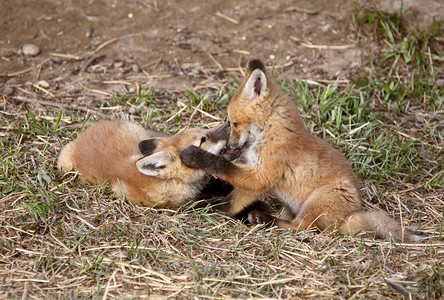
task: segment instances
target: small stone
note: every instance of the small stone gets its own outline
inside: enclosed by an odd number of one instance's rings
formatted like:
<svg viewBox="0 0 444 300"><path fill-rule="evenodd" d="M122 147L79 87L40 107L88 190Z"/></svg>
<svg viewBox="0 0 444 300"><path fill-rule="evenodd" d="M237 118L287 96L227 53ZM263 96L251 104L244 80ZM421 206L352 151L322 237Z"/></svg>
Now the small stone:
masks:
<svg viewBox="0 0 444 300"><path fill-rule="evenodd" d="M46 89L50 87L49 83L43 80L40 81L39 82L38 80L37 85L43 88L47 88Z"/></svg>
<svg viewBox="0 0 444 300"><path fill-rule="evenodd" d="M114 62L114 67L116 68L120 68L124 66L124 65L123 61L118 61Z"/></svg>
<svg viewBox="0 0 444 300"><path fill-rule="evenodd" d="M131 114L135 114L139 111L138 107L135 107L133 106L129 108L129 113Z"/></svg>
<svg viewBox="0 0 444 300"><path fill-rule="evenodd" d="M4 88L3 89L1 92L3 95L7 96L11 96L14 92L14 88L9 86L8 86Z"/></svg>
<svg viewBox="0 0 444 300"><path fill-rule="evenodd" d="M132 67L133 72L138 73L141 71L138 65L137 64L133 64Z"/></svg>
<svg viewBox="0 0 444 300"><path fill-rule="evenodd" d="M93 28L89 28L86 33L85 36L87 38L92 38L94 31L94 29Z"/></svg>
<svg viewBox="0 0 444 300"><path fill-rule="evenodd" d="M332 29L332 25L331 24L327 24L323 26L322 29L323 32L328 32Z"/></svg>
<svg viewBox="0 0 444 300"><path fill-rule="evenodd" d="M21 49L21 52L26 56L35 56L39 54L40 52L40 48L37 46L33 44L24 44Z"/></svg>
<svg viewBox="0 0 444 300"><path fill-rule="evenodd" d="M86 15L87 20L91 22L99 22L100 20L100 18L98 16L94 15Z"/></svg>
<svg viewBox="0 0 444 300"><path fill-rule="evenodd" d="M420 122L424 122L425 120L425 114L418 112L416 114L415 112L415 117L416 121Z"/></svg>
<svg viewBox="0 0 444 300"><path fill-rule="evenodd" d="M81 88L76 86L72 84L67 84L67 85L63 87L63 90L67 91L69 93L77 93L81 91Z"/></svg>

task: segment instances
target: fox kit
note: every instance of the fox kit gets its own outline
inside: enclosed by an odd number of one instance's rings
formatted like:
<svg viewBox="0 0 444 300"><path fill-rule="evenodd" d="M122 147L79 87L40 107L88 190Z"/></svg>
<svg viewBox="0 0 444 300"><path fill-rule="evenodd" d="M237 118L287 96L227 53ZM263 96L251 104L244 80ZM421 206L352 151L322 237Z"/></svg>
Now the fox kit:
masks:
<svg viewBox="0 0 444 300"><path fill-rule="evenodd" d="M179 156L181 150L192 144L210 153L217 154L224 148L229 134L229 124L223 124L210 130L194 128L186 130L174 136L170 136L152 130L148 130L139 125L124 121L101 121L86 129L77 139L64 146L58 158L58 168L67 171L75 169L80 173L83 181L98 184L108 181L114 193L123 193L129 201L135 204L141 203L146 206L153 206L173 208L177 207L189 200L194 199L209 180L210 176L200 170L191 169L182 163Z"/></svg>
<svg viewBox="0 0 444 300"><path fill-rule="evenodd" d="M261 60L252 57L247 64L245 81L229 104L227 110L231 131L227 144L232 159L241 154L241 163L232 163L224 158L207 152L196 147L187 147L181 154L181 158L187 166L204 170L232 184L235 188L229 197L230 201L222 209L233 217L248 212L248 218L251 223L273 223L282 228L289 227L296 230L303 230L317 227L321 232L337 222L341 231L350 232L364 230L379 238L393 238L398 241L411 242L420 240L419 236L414 236L405 231L399 223L382 213L375 211L362 211L362 201L360 197L358 180L345 157L323 140L314 136L305 128L295 103L278 88L270 79ZM270 195L280 200L285 208L280 219L275 219L266 212L257 210L257 198L262 195Z"/></svg>

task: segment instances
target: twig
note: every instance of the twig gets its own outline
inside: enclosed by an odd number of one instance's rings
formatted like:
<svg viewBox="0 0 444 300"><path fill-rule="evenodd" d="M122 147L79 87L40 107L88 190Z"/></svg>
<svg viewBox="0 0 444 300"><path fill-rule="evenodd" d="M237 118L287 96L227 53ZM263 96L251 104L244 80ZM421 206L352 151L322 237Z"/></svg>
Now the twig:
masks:
<svg viewBox="0 0 444 300"><path fill-rule="evenodd" d="M90 89L82 85L81 86L82 88L89 92L95 93L107 96L112 96L112 94L108 93L107 92L95 89Z"/></svg>
<svg viewBox="0 0 444 300"><path fill-rule="evenodd" d="M305 82L312 85L321 86L326 86L318 82L308 79L300 79L300 81Z"/></svg>
<svg viewBox="0 0 444 300"><path fill-rule="evenodd" d="M36 84L32 84L32 86L42 91L48 95L49 95L54 98L56 98L56 96L52 93Z"/></svg>
<svg viewBox="0 0 444 300"><path fill-rule="evenodd" d="M27 299L28 289L28 282L26 282L24 288L24 292L23 290L22 298L20 299L24 300Z"/></svg>
<svg viewBox="0 0 444 300"><path fill-rule="evenodd" d="M51 52L50 55L53 56L65 59L76 60L81 60L82 58L82 56L81 56L70 54L59 53Z"/></svg>
<svg viewBox="0 0 444 300"><path fill-rule="evenodd" d="M172 280L167 276L161 273L154 271L143 266L141 266L125 263L119 261L115 261L111 259L107 258L103 258L103 261L106 262L113 263L117 265L139 270L146 272L146 274L149 274L157 277L161 279L159 279L151 278L151 280L168 284L172 284Z"/></svg>
<svg viewBox="0 0 444 300"><path fill-rule="evenodd" d="M223 66L216 60L210 52L208 52L208 55L213 62L222 70L224 70Z"/></svg>
<svg viewBox="0 0 444 300"><path fill-rule="evenodd" d="M109 289L111 282L112 279L113 281L117 272L117 271L116 269L110 277L109 277L105 290L104 294L102 299L105 300L107 299L107 297Z"/></svg>
<svg viewBox="0 0 444 300"><path fill-rule="evenodd" d="M239 56L238 61L238 69L239 69L242 76L243 77L245 77L245 73L242 67L241 60L242 62L242 58L243 57Z"/></svg>
<svg viewBox="0 0 444 300"><path fill-rule="evenodd" d="M133 36L139 35L141 33L134 33L130 34L124 35L123 36L115 38L113 38L103 43L96 48L93 52L95 53L108 46L120 40Z"/></svg>
<svg viewBox="0 0 444 300"><path fill-rule="evenodd" d="M250 51L239 49L234 49L232 50L235 54L236 53L244 55L250 55Z"/></svg>
<svg viewBox="0 0 444 300"><path fill-rule="evenodd" d="M338 45L316 45L308 44L303 42L300 44L304 47L312 49L317 49L336 50L341 50L355 47L356 45L356 44Z"/></svg>
<svg viewBox="0 0 444 300"><path fill-rule="evenodd" d="M85 72L91 64L97 60L98 60L104 57L106 55L102 54L93 54L95 55L91 56L83 66L82 68L82 72Z"/></svg>
<svg viewBox="0 0 444 300"><path fill-rule="evenodd" d="M239 21L235 19L223 14L219 11L218 10L215 14L215 15L224 19L234 24L238 25L239 23Z"/></svg>
<svg viewBox="0 0 444 300"><path fill-rule="evenodd" d="M52 102L43 100L39 100L31 98L29 98L21 96L15 96L14 99L21 102L35 104L39 104L45 106L55 107L68 109L71 110L75 110L93 114L98 116L102 118L110 119L110 117L103 114L99 112L84 106L81 106L73 104L68 104Z"/></svg>
<svg viewBox="0 0 444 300"><path fill-rule="evenodd" d="M394 130L394 132L404 137L412 140L416 142L418 142L424 145L433 147L434 148L440 150L444 148L442 147L425 142L407 134L402 132L398 130Z"/></svg>
<svg viewBox="0 0 444 300"><path fill-rule="evenodd" d="M108 84L112 85L116 84L127 85L132 85L132 82L124 80L107 80L109 81L105 81L101 82L104 84Z"/></svg>
<svg viewBox="0 0 444 300"><path fill-rule="evenodd" d="M193 118L196 113L197 110L198 112L201 106L202 108L203 102L204 101L200 101L196 107L194 109L190 117L189 118L189 123L187 124L191 124L191 122Z"/></svg>
<svg viewBox="0 0 444 300"><path fill-rule="evenodd" d="M304 13L310 15L314 15L319 13L319 11L314 9L300 8L302 7L296 6L292 6L284 9L285 14L286 13L289 12L293 12L293 11L301 13Z"/></svg>
<svg viewBox="0 0 444 300"><path fill-rule="evenodd" d="M3 77L13 77L21 75L29 72L33 70L36 67L31 67L29 68L28 68L24 70L8 74L7 74Z"/></svg>
<svg viewBox="0 0 444 300"><path fill-rule="evenodd" d="M168 123L181 113L183 111L187 108L187 106L183 106L185 107L182 107L179 111L172 115L169 119L164 122L167 123Z"/></svg>

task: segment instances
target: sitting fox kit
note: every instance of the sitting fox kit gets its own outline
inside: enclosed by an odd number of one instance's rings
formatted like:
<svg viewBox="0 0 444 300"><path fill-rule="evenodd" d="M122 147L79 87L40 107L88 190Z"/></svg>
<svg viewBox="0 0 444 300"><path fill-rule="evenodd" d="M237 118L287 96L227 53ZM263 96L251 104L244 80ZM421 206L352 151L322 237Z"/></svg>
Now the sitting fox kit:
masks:
<svg viewBox="0 0 444 300"><path fill-rule="evenodd" d="M362 201L360 197L358 179L345 157L323 140L314 136L305 128L295 103L278 88L270 79L261 60L252 57L247 64L246 79L235 96L231 100L227 109L231 130L227 145L232 159L241 154L240 163L234 163L197 147L191 146L183 150L180 157L187 166L204 170L235 186L233 191L228 197L229 203L221 208L234 217L247 212L250 223L273 223L282 228L290 227L295 230L303 230L311 228L317 228L322 231L337 223L341 231L349 233L363 230L372 234L377 238L393 238L398 241L410 242L419 241L420 237L405 232L399 223L381 212L373 211L362 211ZM256 210L258 198L263 195L269 195L278 199L285 206L281 218L276 219L264 211Z"/></svg>
<svg viewBox="0 0 444 300"><path fill-rule="evenodd" d="M146 206L152 206L172 208L178 207L186 201L194 199L209 180L210 176L200 170L191 169L182 163L179 156L181 150L188 146L193 145L214 154L218 154L225 146L229 133L229 128L226 123L209 130L195 128L186 130L174 136L169 136L127 121L101 121L89 127L73 141L63 147L58 159L58 168L67 171L74 169L80 173L82 181L98 184L108 181L112 189L116 194L123 193L128 200L135 204L141 203Z"/></svg>

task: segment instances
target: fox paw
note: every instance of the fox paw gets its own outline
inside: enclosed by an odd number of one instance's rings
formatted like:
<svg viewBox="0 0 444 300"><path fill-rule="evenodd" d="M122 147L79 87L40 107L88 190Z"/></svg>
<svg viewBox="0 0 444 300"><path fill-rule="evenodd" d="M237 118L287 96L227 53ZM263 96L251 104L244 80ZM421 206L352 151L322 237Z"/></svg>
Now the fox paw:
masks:
<svg viewBox="0 0 444 300"><path fill-rule="evenodd" d="M205 167L207 159L211 159L207 155L212 153L210 153L195 146L190 146L186 148L180 153L180 157L184 164L189 167L192 168L200 169Z"/></svg>
<svg viewBox="0 0 444 300"><path fill-rule="evenodd" d="M255 225L256 224L263 224L270 225L270 226L274 223L275 219L274 217L267 213L262 211L256 210L254 210L248 213L248 220L251 224Z"/></svg>

